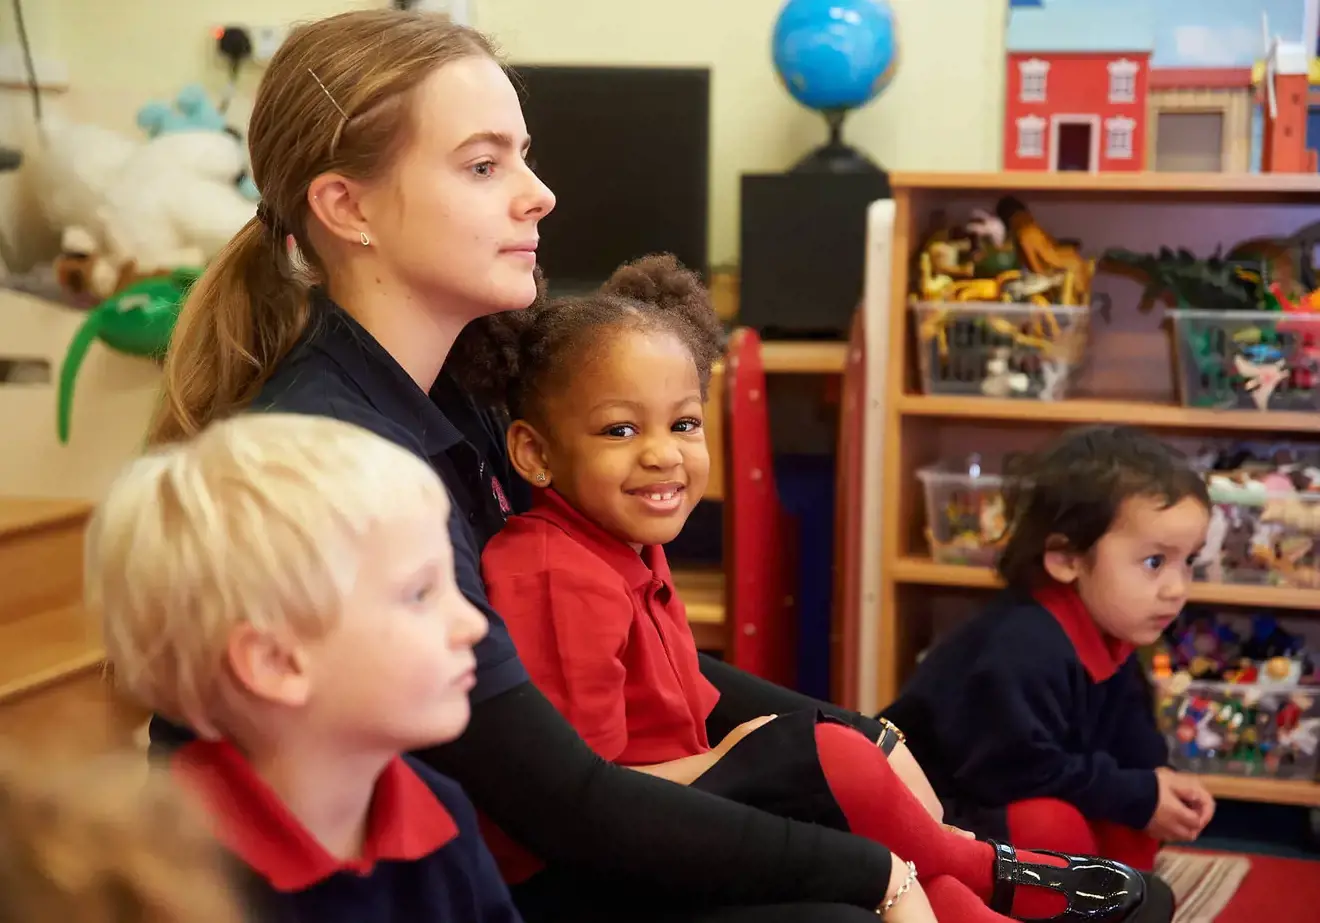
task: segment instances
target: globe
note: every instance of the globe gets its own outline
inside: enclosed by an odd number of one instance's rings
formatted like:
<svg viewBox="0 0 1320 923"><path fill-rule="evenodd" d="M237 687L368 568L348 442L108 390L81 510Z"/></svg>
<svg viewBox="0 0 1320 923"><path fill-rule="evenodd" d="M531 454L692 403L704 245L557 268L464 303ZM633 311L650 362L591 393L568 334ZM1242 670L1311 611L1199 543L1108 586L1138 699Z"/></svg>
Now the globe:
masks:
<svg viewBox="0 0 1320 923"><path fill-rule="evenodd" d="M842 123L849 111L869 103L887 87L897 66L898 50L895 16L886 0L790 0L782 8L774 28L772 46L774 66L789 93L802 105L822 113L830 126L831 141L802 162L796 169L824 169L835 171L878 169L863 156L842 143Z"/></svg>

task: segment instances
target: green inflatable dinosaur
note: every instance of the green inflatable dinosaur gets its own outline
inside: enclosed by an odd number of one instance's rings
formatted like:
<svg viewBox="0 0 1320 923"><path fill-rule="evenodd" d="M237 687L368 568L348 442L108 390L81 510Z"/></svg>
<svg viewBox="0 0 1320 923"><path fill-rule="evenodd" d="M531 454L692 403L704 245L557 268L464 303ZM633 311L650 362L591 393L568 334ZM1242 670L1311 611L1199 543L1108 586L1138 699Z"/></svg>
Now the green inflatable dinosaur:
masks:
<svg viewBox="0 0 1320 923"><path fill-rule="evenodd" d="M68 443L75 381L81 365L92 343L99 339L111 348L130 355L155 359L164 358L187 289L201 276L201 268L179 268L167 275L156 276L133 283L92 309L71 342L61 367L57 408L57 433L61 443Z"/></svg>

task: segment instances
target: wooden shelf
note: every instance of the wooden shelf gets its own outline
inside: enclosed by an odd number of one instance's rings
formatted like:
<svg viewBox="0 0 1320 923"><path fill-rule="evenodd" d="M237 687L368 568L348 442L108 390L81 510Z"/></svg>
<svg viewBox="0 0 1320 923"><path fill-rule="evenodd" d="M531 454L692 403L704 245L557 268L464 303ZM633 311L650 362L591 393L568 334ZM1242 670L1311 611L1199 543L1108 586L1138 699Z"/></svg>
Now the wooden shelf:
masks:
<svg viewBox="0 0 1320 923"><path fill-rule="evenodd" d="M876 533L866 532L867 554L878 557L878 579L864 585L862 624L873 628L867 643L876 706L891 702L910 676L920 652L936 640L941 624L1002 584L990 568L937 564L921 553L905 554L924 511L915 471L940 458L964 454L970 448L995 455L1042 442L1052 427L1091 423L1136 425L1174 437L1320 437L1320 413L1229 411L1183 407L1168 402L1178 372L1168 330L1136 310L1143 293L1136 280L1107 273L1101 290L1116 306L1104 333L1088 345L1087 393L1070 400L1046 402L910 393L919 371L908 302L915 252L933 229L964 219L975 208L990 208L1001 195L1016 195L1030 208L1048 233L1085 242L1089 252L1119 245L1146 254L1168 245L1203 254L1234 246L1245 237L1288 237L1314 220L1320 201L1320 174L1179 174L1154 172L1090 174L1021 171L977 173L896 172L889 176L893 190L893 226L884 230L893 247L887 264L868 262L866 323L884 325L874 338L882 353L867 357L868 407L884 408L862 463L879 481ZM1196 603L1308 613L1316 608L1317 589L1193 583L1189 598ZM1210 777L1209 784L1220 797L1320 806L1320 784ZM931 593L937 586L962 592Z"/></svg>
<svg viewBox="0 0 1320 923"><path fill-rule="evenodd" d="M1212 794L1218 799L1249 801L1320 808L1320 783L1298 780L1277 780L1216 775L1201 775L1201 779Z"/></svg>
<svg viewBox="0 0 1320 923"><path fill-rule="evenodd" d="M847 342L817 341L772 341L762 342L762 356L765 372L771 374L842 374L846 364L848 346Z"/></svg>
<svg viewBox="0 0 1320 923"><path fill-rule="evenodd" d="M898 172L890 174L891 186L897 189L924 191L1055 192L1079 198L1092 194L1122 194L1147 197L1230 198L1262 201L1287 199L1295 203L1299 196L1320 196L1320 174L1196 173L1063 173L1017 171L984 173Z"/></svg>
<svg viewBox="0 0 1320 923"><path fill-rule="evenodd" d="M686 608L688 618L698 649L709 651L723 650L726 645L725 621L726 617L725 578L723 572L717 569L678 569L673 572L675 587Z"/></svg>
<svg viewBox="0 0 1320 923"><path fill-rule="evenodd" d="M1320 413L1300 412L1262 412L1190 408L1168 404L1084 398L1058 401L1033 401L945 395L902 394L896 398L897 410L904 416L978 420L998 420L1019 423L1115 424L1128 423L1155 429L1174 429L1284 433L1320 433Z"/></svg>
<svg viewBox="0 0 1320 923"><path fill-rule="evenodd" d="M1304 588L1196 582L1191 587L1188 601L1201 604L1300 610L1312 610L1316 608L1317 590ZM939 563L927 558L910 556L901 558L895 562L891 576L897 583L917 585L991 589L1003 586L991 568Z"/></svg>

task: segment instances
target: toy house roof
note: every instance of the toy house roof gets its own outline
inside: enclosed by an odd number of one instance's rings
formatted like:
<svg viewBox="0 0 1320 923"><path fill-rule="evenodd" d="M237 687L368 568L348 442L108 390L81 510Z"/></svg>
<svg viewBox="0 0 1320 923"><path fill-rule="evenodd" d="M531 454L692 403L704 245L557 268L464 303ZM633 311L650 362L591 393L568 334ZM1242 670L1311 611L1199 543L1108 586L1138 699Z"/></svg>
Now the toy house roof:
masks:
<svg viewBox="0 0 1320 923"><path fill-rule="evenodd" d="M1049 52L1064 53L1107 52L1151 52L1155 44L1154 14L1148 3L1115 2L1097 2L1093 0L1044 0L1039 6L1015 6L1011 9L1006 36L1006 51L1011 52Z"/></svg>

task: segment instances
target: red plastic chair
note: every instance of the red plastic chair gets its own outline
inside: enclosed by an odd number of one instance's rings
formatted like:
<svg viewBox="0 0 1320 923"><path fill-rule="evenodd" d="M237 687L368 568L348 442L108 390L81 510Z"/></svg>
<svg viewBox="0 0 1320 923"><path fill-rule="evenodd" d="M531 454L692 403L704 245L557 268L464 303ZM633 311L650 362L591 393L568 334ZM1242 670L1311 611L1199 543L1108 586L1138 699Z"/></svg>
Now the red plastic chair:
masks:
<svg viewBox="0 0 1320 923"><path fill-rule="evenodd" d="M726 566L731 568L727 613L729 637L726 659L739 668L790 688L795 682L796 609L793 595L796 584L796 554L793 545L797 533L794 522L781 505L774 473L760 336L748 327L733 332L726 358L727 397L726 546Z"/></svg>

